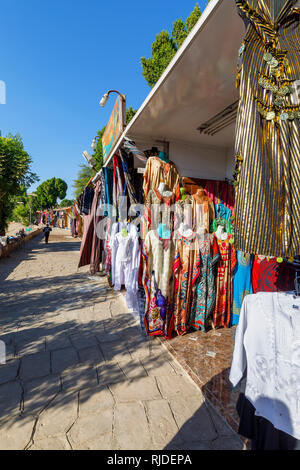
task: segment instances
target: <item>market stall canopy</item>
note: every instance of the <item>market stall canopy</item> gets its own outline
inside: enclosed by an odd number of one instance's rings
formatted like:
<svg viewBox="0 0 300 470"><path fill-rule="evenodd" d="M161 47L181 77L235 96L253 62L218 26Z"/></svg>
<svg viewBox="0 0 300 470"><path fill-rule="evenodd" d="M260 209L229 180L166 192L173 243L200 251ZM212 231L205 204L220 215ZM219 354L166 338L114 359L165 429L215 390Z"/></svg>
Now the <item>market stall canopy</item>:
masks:
<svg viewBox="0 0 300 470"><path fill-rule="evenodd" d="M212 125L213 130L217 131L213 136L199 131L200 126L209 126L209 121L238 101L238 91L235 84L238 52L244 32L244 25L237 13L236 5L234 0L211 0L198 22L140 108L135 116L125 130L115 148L117 150L125 136L136 140L141 139L159 139L163 141L177 140L206 146L233 147L234 141L235 106L229 110L228 119L218 118ZM230 124L224 127L217 122Z"/></svg>

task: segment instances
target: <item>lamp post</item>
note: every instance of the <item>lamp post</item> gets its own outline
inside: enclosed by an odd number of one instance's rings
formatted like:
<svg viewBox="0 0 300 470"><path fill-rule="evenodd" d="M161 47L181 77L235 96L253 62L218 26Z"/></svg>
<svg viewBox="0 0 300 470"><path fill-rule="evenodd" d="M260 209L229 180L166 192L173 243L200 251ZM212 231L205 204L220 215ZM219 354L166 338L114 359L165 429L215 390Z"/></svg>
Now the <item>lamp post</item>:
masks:
<svg viewBox="0 0 300 470"><path fill-rule="evenodd" d="M109 90L108 92L104 94L99 103L99 104L101 107L105 107L106 104L109 97L110 93L114 93L112 92L119 94L124 105L126 104L126 95L121 94L119 91L115 90Z"/></svg>
<svg viewBox="0 0 300 470"><path fill-rule="evenodd" d="M84 150L82 153L82 155L92 169L95 169L96 163L95 161L88 151Z"/></svg>
<svg viewBox="0 0 300 470"><path fill-rule="evenodd" d="M121 116L123 132L126 127L126 95L121 94L118 90L110 90L104 94L99 103L99 105L104 108L108 100L110 93L116 93L120 96L121 100L121 110L122 118Z"/></svg>

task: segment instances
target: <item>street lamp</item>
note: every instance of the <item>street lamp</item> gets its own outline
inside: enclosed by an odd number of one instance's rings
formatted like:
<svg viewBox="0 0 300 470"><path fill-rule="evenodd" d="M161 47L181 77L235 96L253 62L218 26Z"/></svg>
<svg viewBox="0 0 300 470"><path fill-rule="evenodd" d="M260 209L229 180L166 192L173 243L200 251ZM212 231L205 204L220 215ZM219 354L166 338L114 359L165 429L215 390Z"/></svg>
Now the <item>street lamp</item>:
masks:
<svg viewBox="0 0 300 470"><path fill-rule="evenodd" d="M97 136L93 138L91 146L92 150L95 150L98 136Z"/></svg>
<svg viewBox="0 0 300 470"><path fill-rule="evenodd" d="M109 90L108 92L104 94L99 103L101 107L105 107L106 104L109 97L109 94L113 92L119 94L120 97L123 102L126 102L126 96L120 93L119 91L115 90Z"/></svg>
<svg viewBox="0 0 300 470"><path fill-rule="evenodd" d="M82 152L82 155L92 169L96 166L96 162L95 161L88 151L86 151L86 150Z"/></svg>

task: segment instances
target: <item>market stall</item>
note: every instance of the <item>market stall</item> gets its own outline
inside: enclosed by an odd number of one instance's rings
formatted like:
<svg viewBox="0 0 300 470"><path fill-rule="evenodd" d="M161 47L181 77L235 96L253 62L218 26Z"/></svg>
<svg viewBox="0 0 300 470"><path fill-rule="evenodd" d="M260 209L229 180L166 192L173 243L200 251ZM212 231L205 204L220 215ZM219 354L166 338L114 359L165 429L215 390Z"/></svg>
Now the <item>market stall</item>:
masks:
<svg viewBox="0 0 300 470"><path fill-rule="evenodd" d="M278 171L264 161L258 170L243 163L247 151L249 161L258 154L266 157L269 147L257 147L255 137L250 134L253 127L244 124L248 116L248 102L245 94L243 68L252 53L248 43L256 34L263 43L260 65L266 73L273 71L278 80L282 77L284 87L290 86L299 71L299 64L290 51L293 68L286 65L286 54L281 54L276 39L279 26L286 32L287 26L293 28L294 39L299 45L299 2L282 0L275 5L267 0L273 20L278 17L276 28L258 2L212 0L195 27L124 132L120 135L103 168L84 192L86 221L79 266L90 264L92 274L101 268L106 271L111 285L117 290L125 287L128 307L137 312L148 335L160 336L168 340L195 331L224 330L239 323L245 297L252 294L269 293L274 300L279 292L286 293L294 289L295 274L298 269L294 258L300 254L296 223L289 225L290 195L286 174L297 170L293 163L299 156L299 141L293 140L286 146L287 135L299 132L299 116L289 102L290 91L284 95L286 109L277 95L282 91L279 86L268 96L268 87L261 80L262 95L275 109L264 112L254 99L251 112L261 124L266 130L263 142L277 135L278 141L272 141L270 160L277 154L291 162L289 170L285 166L276 186ZM262 243L262 220L250 226L245 218L248 201L254 200L255 184L253 169L257 172L257 180L264 183L261 197L269 200L268 227L277 234L281 224L272 214L271 193L277 201L283 224L291 235L288 243L287 238L270 237ZM247 35L243 40L245 27L237 11L246 19ZM281 429L298 439L298 434L278 425ZM249 253L241 250L242 246L250 246ZM245 242L245 229L251 244ZM281 353L286 356L289 350L287 346ZM261 409L252 397L252 405ZM237 57L240 65L236 77ZM233 383L239 383L235 375Z"/></svg>
<svg viewBox="0 0 300 470"><path fill-rule="evenodd" d="M37 211L39 224L43 224L44 225L49 224L50 226L68 230L70 230L72 237L81 237L83 232L83 220L81 215L79 209L77 202L74 202L73 207L61 208L41 211Z"/></svg>

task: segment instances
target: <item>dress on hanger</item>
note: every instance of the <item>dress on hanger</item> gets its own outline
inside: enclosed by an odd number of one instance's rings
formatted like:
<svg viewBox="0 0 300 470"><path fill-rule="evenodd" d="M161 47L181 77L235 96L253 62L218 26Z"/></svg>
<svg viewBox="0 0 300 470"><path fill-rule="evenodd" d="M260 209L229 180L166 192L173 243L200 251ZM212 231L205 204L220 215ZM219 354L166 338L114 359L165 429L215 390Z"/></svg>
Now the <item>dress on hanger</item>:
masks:
<svg viewBox="0 0 300 470"><path fill-rule="evenodd" d="M171 209L176 199L176 195L174 192L169 196L165 196L158 191L158 189L153 189L149 191L145 204L144 220L143 237L145 238L147 234L150 230L155 230L159 224L164 224L169 227L173 231L174 221L174 214Z"/></svg>
<svg viewBox="0 0 300 470"><path fill-rule="evenodd" d="M269 293L263 292L245 297L240 315L240 320L236 331L233 358L229 377L232 384L235 388L246 372L246 384L245 395L254 407L257 415L267 419L276 428L300 440L300 409L299 405L300 395L300 360L300 318L299 314L300 306L300 298L288 293Z"/></svg>
<svg viewBox="0 0 300 470"><path fill-rule="evenodd" d="M215 308L213 314L213 320L215 328L222 327L226 328L230 325L232 301L233 299L232 294L233 294L232 290L233 272L236 265L236 251L232 244L229 243L228 239L222 240L217 239L217 242L220 255L220 259L218 263L217 275L217 279L216 283L217 287Z"/></svg>
<svg viewBox="0 0 300 470"><path fill-rule="evenodd" d="M251 274L253 262L253 255L247 254L240 251L236 251L237 258L237 262L236 266L234 270L233 287L233 295L232 316L232 320L231 324L234 325L238 324L239 320L239 316L243 301L245 296L253 293L251 278Z"/></svg>
<svg viewBox="0 0 300 470"><path fill-rule="evenodd" d="M156 335L165 336L165 338L171 338L174 322L173 314L174 306L174 297L173 266L175 250L175 245L172 237L168 240L164 240L159 237L156 230L152 230L148 232L143 244L143 284L146 296L145 317L145 325L148 335ZM165 298L165 305L163 313L158 307L158 297L162 296Z"/></svg>
<svg viewBox="0 0 300 470"><path fill-rule="evenodd" d="M279 264L276 258L273 257L269 258L256 256L253 265L252 275L253 293L264 292L274 292L278 291Z"/></svg>
<svg viewBox="0 0 300 470"><path fill-rule="evenodd" d="M115 234L111 242L112 258L113 261L112 266L112 283L114 286L114 290L120 291L123 284L126 289L126 296L127 306L130 308L138 309L137 304L138 280L138 273L140 257L140 249L138 235L136 227L133 224L126 227L129 233L125 237L121 231Z"/></svg>
<svg viewBox="0 0 300 470"><path fill-rule="evenodd" d="M143 188L145 201L147 198L148 194L151 189L157 189L162 181L164 183L176 194L176 200L180 199L180 187L179 183L180 177L176 167L173 162L165 163L160 158L156 157L150 157L147 161L146 167L144 175L144 181Z"/></svg>
<svg viewBox="0 0 300 470"><path fill-rule="evenodd" d="M213 202L209 197L205 195L203 190L199 190L194 194L192 196L193 205L192 209L193 213L193 230L196 232L202 231L204 233L209 233L210 227L210 223L215 217L215 210Z"/></svg>
<svg viewBox="0 0 300 470"><path fill-rule="evenodd" d="M218 244L216 238L212 233L204 240L198 239L199 247L199 254L197 270L197 276L195 272L195 282L194 295L190 317L190 326L197 330L206 331L207 320L212 313L215 306L216 298L216 265L220 257Z"/></svg>
<svg viewBox="0 0 300 470"><path fill-rule="evenodd" d="M235 248L244 252L279 257L288 257L300 254L300 158L300 96L296 93L295 81L300 79L300 67L299 52L300 48L299 17L300 9L298 0L236 0L239 13L245 21L246 32L239 54L239 62L240 96L236 127L235 155L237 159L235 221Z"/></svg>
<svg viewBox="0 0 300 470"><path fill-rule="evenodd" d="M181 223L182 223L192 229L193 225L193 199L191 195L186 195L185 199L181 199L175 203L175 213L174 230L178 229Z"/></svg>
<svg viewBox="0 0 300 470"><path fill-rule="evenodd" d="M190 237L186 237L177 232L176 236L175 253L175 259L173 269L175 282L174 297L174 319L175 329L178 335L181 335L187 332L189 328L190 316L195 287L196 280L199 275L199 266L201 262L200 251L197 235L194 232Z"/></svg>

